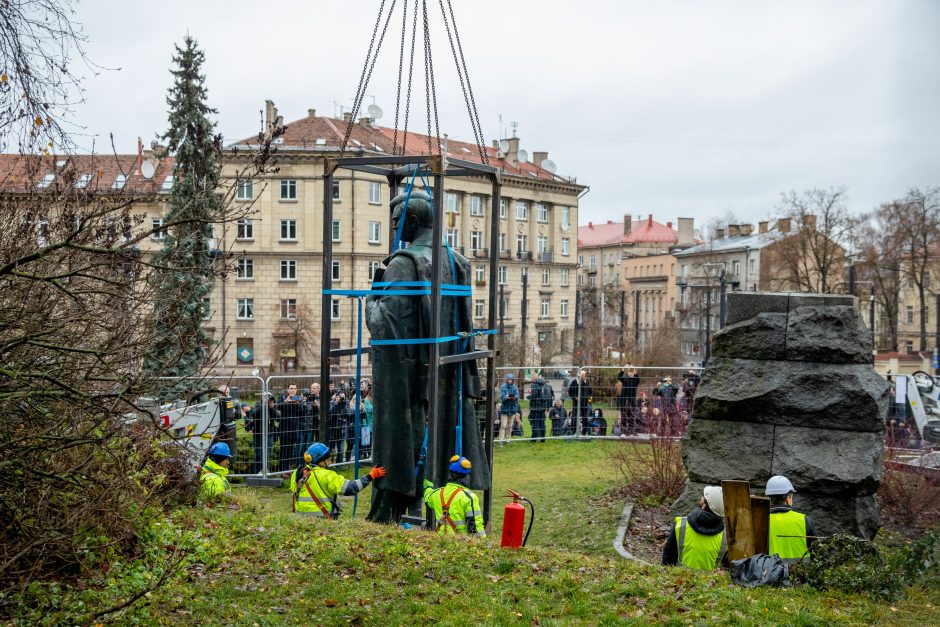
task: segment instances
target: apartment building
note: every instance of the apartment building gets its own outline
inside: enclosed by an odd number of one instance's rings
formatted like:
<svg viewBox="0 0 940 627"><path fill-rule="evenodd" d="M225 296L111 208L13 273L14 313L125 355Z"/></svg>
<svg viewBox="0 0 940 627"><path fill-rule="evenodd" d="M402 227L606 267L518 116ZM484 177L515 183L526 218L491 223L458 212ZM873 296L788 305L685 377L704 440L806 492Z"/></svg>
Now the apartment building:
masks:
<svg viewBox="0 0 940 627"><path fill-rule="evenodd" d="M924 319L926 349L929 354L940 345L940 328L937 316L940 311L940 243L935 243L931 250L924 279L924 312L921 311L920 291L912 275L909 262L904 263L899 283L898 298L898 352L910 354L921 350L921 320ZM886 347L888 343L884 329L879 329L879 346ZM860 294L864 295L867 285L859 288Z"/></svg>

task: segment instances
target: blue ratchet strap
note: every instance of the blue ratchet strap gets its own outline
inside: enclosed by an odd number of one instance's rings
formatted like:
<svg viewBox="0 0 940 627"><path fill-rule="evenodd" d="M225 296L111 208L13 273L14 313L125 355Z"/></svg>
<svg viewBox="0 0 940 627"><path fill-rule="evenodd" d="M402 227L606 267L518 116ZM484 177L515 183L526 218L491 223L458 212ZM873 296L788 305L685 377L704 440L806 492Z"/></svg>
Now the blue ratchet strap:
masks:
<svg viewBox="0 0 940 627"><path fill-rule="evenodd" d="M358 307L357 326L356 379L356 393L354 397L355 406L354 415L354 481L359 479L361 423L360 405L362 401L361 394L362 338L362 327L363 305L362 298L357 298ZM358 493L354 495L354 500L352 512L352 518L355 518L358 501Z"/></svg>
<svg viewBox="0 0 940 627"><path fill-rule="evenodd" d="M428 434L428 427L426 423L423 440L419 457L418 462L416 465L415 476L418 477L420 476L421 470L425 462L427 454Z"/></svg>
<svg viewBox="0 0 940 627"><path fill-rule="evenodd" d="M398 227L396 231L396 240L392 251L396 251L402 248L402 235L407 211L414 185L415 177L418 172L417 165L406 188L406 197L402 207L401 214L398 223Z"/></svg>
<svg viewBox="0 0 940 627"><path fill-rule="evenodd" d="M461 363L458 367L458 405L457 420L455 430L455 439L454 454L458 456L462 456L462 430L463 388L463 366ZM457 280L455 261L452 249L445 240L444 244L448 254L450 263L452 279ZM458 306L454 307L454 328L456 332L460 332L459 325ZM467 342L467 338L459 341L456 353L464 353Z"/></svg>

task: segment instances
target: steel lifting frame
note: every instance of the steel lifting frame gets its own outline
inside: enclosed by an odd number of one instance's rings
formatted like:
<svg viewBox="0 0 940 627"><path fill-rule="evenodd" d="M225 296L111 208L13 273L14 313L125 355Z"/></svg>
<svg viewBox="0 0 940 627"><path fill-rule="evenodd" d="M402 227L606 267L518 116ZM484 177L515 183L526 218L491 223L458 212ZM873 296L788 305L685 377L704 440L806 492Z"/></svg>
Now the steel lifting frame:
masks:
<svg viewBox="0 0 940 627"><path fill-rule="evenodd" d="M420 174L433 180L433 235L431 277L431 337L441 337L441 277L443 246L443 213L444 181L446 177L484 177L492 184L488 237L489 277L488 329L495 329L497 322L497 247L499 224L499 205L501 197L501 170L493 166L438 155L412 156L387 155L378 157L349 157L329 158L324 162L323 189L323 276L321 347L321 385L328 387L331 358L356 354L356 348L329 349L331 337L331 296L327 291L332 289L333 176L337 170L344 169L383 176L387 179L391 199L399 189L403 180L418 168ZM492 478L495 399L492 389L495 380L496 335L489 334L485 351L470 351L461 355L440 356L440 344L429 344L428 403L428 459L436 461L427 464L429 479L434 485L443 486L446 478L439 475L437 437L439 426L439 414L437 390L441 365L474 359L486 358L487 389L485 411L485 451ZM492 487L484 491L483 512L485 523L489 524L492 501ZM389 255L395 243L394 230L389 223ZM371 351L370 347L363 347L363 352ZM476 429L475 412L472 425Z"/></svg>

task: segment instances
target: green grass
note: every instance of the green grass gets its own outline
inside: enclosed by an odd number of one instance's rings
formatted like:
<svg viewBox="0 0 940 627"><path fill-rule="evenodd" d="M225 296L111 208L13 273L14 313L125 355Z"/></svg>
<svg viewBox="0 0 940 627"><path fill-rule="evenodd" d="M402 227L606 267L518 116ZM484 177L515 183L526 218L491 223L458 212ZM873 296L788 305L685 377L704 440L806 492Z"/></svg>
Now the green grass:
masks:
<svg viewBox="0 0 940 627"><path fill-rule="evenodd" d="M508 551L497 547L502 500L494 501L494 530L485 541L443 541L426 532L370 524L357 517L334 522L290 515L286 491L237 488L234 504L177 511L173 518L179 527L191 529L198 536L193 558L184 573L110 621L149 624L423 624L540 624L544 625L645 623L694 624L938 624L937 590L913 591L893 606L858 596L820 592L805 588L748 590L730 584L726 573L697 574L687 570L641 565L618 558L610 547L622 503L603 504L602 493L618 481L605 460L611 442L556 442L544 444L515 443L495 452L496 491L511 487L536 501L537 517L528 548ZM112 588L121 584L110 574L102 577L103 591L56 589L53 610L49 586L36 586L21 602L18 612L24 623L60 624L86 621L88 611L114 601Z"/></svg>

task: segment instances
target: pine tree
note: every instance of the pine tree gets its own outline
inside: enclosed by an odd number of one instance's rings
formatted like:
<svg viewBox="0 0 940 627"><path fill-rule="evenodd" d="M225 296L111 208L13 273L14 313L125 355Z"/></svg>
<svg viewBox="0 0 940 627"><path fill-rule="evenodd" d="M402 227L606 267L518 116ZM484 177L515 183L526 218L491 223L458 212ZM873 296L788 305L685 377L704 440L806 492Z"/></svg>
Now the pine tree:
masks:
<svg viewBox="0 0 940 627"><path fill-rule="evenodd" d="M169 154L175 156L170 206L165 222L169 225L163 248L154 257L154 317L155 349L143 365L148 372L165 376L186 376L198 374L206 361L209 338L203 326L203 301L213 288L213 263L209 243L213 220L218 220L223 205L218 190L221 167L221 137L214 134L215 124L209 117L217 112L206 104L205 76L200 73L205 56L188 33L181 47L175 46L173 77L174 83L168 92L169 129L163 137Z"/></svg>

